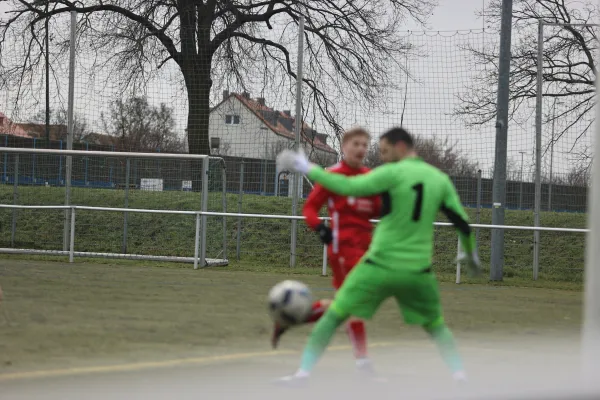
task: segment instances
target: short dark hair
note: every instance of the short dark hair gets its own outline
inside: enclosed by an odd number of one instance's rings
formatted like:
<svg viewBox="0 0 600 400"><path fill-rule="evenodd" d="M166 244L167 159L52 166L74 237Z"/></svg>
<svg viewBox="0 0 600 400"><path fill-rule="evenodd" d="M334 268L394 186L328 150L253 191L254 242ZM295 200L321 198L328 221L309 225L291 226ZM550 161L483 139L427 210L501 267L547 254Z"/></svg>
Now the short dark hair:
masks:
<svg viewBox="0 0 600 400"><path fill-rule="evenodd" d="M400 142L404 142L409 148L413 148L414 144L413 139L411 135L408 131L401 127L394 127L389 130L379 137L382 139L386 139L390 144L394 145Z"/></svg>

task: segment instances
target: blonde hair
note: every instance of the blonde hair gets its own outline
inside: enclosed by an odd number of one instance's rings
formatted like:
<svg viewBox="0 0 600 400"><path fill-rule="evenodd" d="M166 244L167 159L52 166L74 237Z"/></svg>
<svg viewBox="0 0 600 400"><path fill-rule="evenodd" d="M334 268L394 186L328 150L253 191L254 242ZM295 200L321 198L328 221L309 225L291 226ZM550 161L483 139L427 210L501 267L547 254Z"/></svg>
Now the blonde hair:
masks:
<svg viewBox="0 0 600 400"><path fill-rule="evenodd" d="M363 136L370 140L371 136L367 130L361 127L355 127L345 132L342 138L342 145L346 143L350 140L356 137Z"/></svg>

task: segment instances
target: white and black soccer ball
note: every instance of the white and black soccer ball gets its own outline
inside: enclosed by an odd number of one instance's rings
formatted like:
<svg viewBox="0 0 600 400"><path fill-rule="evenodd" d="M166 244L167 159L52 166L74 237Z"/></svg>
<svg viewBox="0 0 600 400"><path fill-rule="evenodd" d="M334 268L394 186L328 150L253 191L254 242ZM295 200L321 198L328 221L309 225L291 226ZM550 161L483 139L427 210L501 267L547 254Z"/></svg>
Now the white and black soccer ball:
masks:
<svg viewBox="0 0 600 400"><path fill-rule="evenodd" d="M304 283L293 280L285 280L275 285L270 291L268 296L269 304L269 314L273 321L282 326L289 326L298 324L304 321L310 312L312 304L312 296L309 288Z"/></svg>

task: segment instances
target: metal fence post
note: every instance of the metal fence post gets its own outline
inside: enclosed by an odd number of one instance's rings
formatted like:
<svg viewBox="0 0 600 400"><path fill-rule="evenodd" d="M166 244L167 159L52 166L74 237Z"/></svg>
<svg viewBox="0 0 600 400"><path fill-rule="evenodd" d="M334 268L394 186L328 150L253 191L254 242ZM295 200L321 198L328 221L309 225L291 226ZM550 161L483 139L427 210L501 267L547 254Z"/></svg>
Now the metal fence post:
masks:
<svg viewBox="0 0 600 400"><path fill-rule="evenodd" d="M295 120L296 118L295 129L295 138L294 149L299 150L301 146L300 134L302 127L302 90L303 60L304 18L302 15L299 20L298 45L297 64L296 101ZM293 219L291 225L290 267L296 267L297 230L297 221ZM300 182L302 178L301 174L295 172L292 198L292 215L296 216L297 212L298 202L300 194Z"/></svg>
<svg viewBox="0 0 600 400"><path fill-rule="evenodd" d="M15 154L14 174L13 197L13 205L17 205L19 201L18 196L19 196L18 192L19 170L19 153ZM15 248L16 234L17 209L13 209L12 221L11 236L11 247Z"/></svg>
<svg viewBox="0 0 600 400"><path fill-rule="evenodd" d="M478 224L480 223L481 211L482 185L482 171L478 169L477 184L477 189L476 212L476 223ZM479 243L479 240L480 228L476 228L476 242Z"/></svg>
<svg viewBox="0 0 600 400"><path fill-rule="evenodd" d="M223 167L222 172L222 209L225 214L227 211L227 202L226 195L227 197L226 186L226 182L227 178L226 171L226 165L224 160L222 160ZM223 215L223 259L227 259L227 217Z"/></svg>
<svg viewBox="0 0 600 400"><path fill-rule="evenodd" d="M75 230L76 216L75 207L71 207L70 224L70 235L69 256L69 262L72 263L74 262L74 256L75 234Z"/></svg>
<svg viewBox="0 0 600 400"><path fill-rule="evenodd" d="M328 250L327 245L324 245L323 248L323 259L322 272L322 276L327 276L328 258ZM328 225L328 221L326 219L324 222L326 226Z"/></svg>
<svg viewBox="0 0 600 400"><path fill-rule="evenodd" d="M512 0L502 0L501 26L498 83L495 149L495 156L493 180L493 198L492 221L493 225L504 225L506 203L506 177L507 155L507 141L508 125L510 72L511 50L512 12ZM494 229L491 236L491 255L490 280L499 281L503 280L504 253L504 229Z"/></svg>
<svg viewBox="0 0 600 400"><path fill-rule="evenodd" d="M74 110L75 62L77 15L76 11L71 11L70 16L70 40L69 45L70 49L69 60L69 72L68 77L69 81L68 88L68 97L67 120L68 131L67 140L67 150L73 150L74 128ZM71 206L72 166L73 160L71 156L66 156L66 163L65 186L65 206ZM66 209L64 225L65 231L63 245L63 251L67 251L68 245L67 239L70 225L69 220L71 209Z"/></svg>
<svg viewBox="0 0 600 400"><path fill-rule="evenodd" d="M202 197L201 210L203 213L207 211L208 207L208 193L209 187L208 183L209 176L210 160L208 156L202 160L202 191L201 195ZM208 226L207 221L207 217L204 213L201 218L202 222L202 228L200 248L200 258L203 268L206 264L207 248L207 228Z"/></svg>
<svg viewBox="0 0 600 400"><path fill-rule="evenodd" d="M8 183L7 168L8 170L8 154L6 153L4 153L4 160L3 173L3 177L2 182L4 183ZM4 147L8 147L8 135L5 135L4 138Z"/></svg>
<svg viewBox="0 0 600 400"><path fill-rule="evenodd" d="M523 210L523 180L521 177L520 181L519 190L519 210Z"/></svg>
<svg viewBox="0 0 600 400"><path fill-rule="evenodd" d="M238 213L241 214L242 210L243 195L244 173L244 161L242 160L240 167L239 189L238 202ZM238 261L240 260L241 246L241 226L242 222L241 217L238 217L237 225L236 248L236 257Z"/></svg>
<svg viewBox="0 0 600 400"><path fill-rule="evenodd" d="M583 322L581 341L581 355L583 381L588 388L598 387L598 372L600 368L600 343L599 339L600 333L600 271L597 266L600 259L600 246L598 246L600 229L600 165L596 156L592 166L590 188L588 194L588 205L589 211L587 223L591 231L587 234L586 241L585 276ZM593 144L593 154L597 155L600 150L600 125L596 122L594 133L595 137ZM600 115L600 103L596 102L596 116ZM600 91L600 81L596 79L596 92Z"/></svg>
<svg viewBox="0 0 600 400"><path fill-rule="evenodd" d="M460 239L459 237L458 242L457 249L456 274L456 278L455 283L460 285L461 281L461 263L459 259L462 249Z"/></svg>
<svg viewBox="0 0 600 400"><path fill-rule="evenodd" d="M196 216L195 238L194 253L194 270L198 269L198 265L200 241L200 230L201 220L200 213L197 213Z"/></svg>
<svg viewBox="0 0 600 400"><path fill-rule="evenodd" d="M126 158L126 166L125 187L125 191L124 208L128 208L129 193L130 177L130 158ZM126 210L124 213L123 242L122 243L122 253L125 254L127 253L128 233L128 213Z"/></svg>
<svg viewBox="0 0 600 400"><path fill-rule="evenodd" d="M535 173L534 219L534 226L539 228L540 224L541 194L541 150L542 128L542 106L543 98L542 94L543 86L543 40L544 24L541 18L538 22L538 43L537 66L536 119L536 125L535 154L536 158ZM533 266L533 279L538 280L539 264L540 240L540 233L537 229L534 233Z"/></svg>

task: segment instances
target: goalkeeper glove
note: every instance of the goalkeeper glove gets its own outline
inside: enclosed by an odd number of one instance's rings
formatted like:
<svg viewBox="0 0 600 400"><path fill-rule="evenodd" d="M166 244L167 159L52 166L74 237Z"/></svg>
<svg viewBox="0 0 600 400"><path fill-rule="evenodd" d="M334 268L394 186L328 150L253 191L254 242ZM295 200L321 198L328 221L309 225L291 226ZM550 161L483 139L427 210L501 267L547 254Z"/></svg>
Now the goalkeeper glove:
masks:
<svg viewBox="0 0 600 400"><path fill-rule="evenodd" d="M471 277L478 277L481 273L481 266L477 251L473 250L472 252L468 253L463 252L458 256L456 261L466 265L468 269L468 275Z"/></svg>
<svg viewBox="0 0 600 400"><path fill-rule="evenodd" d="M278 170L282 171L286 170L306 175L315 164L310 163L302 150L297 151L289 150L283 150L277 157L276 161Z"/></svg>
<svg viewBox="0 0 600 400"><path fill-rule="evenodd" d="M322 223L317 226L316 231L317 232L319 236L321 241L326 245L330 244L333 240L333 233L331 229L323 223Z"/></svg>

